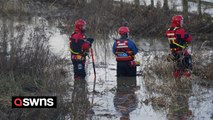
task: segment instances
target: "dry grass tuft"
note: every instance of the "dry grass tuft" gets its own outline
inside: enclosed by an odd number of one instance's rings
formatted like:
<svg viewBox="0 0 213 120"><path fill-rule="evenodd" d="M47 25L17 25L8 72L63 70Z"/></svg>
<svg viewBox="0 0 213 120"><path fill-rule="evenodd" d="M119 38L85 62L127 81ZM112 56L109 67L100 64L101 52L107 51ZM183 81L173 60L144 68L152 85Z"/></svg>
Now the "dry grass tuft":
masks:
<svg viewBox="0 0 213 120"><path fill-rule="evenodd" d="M144 83L147 90L151 95L148 101L152 103L153 109L158 110L156 109L162 108L166 109L168 113L168 118L172 116L174 117L177 113L183 114L187 114L188 110L188 104L187 102L189 97L192 93L192 87L191 80L187 79L183 77L180 79L174 79L172 75L173 67L173 63L165 61L165 56L161 56L163 57L157 60L153 60L150 64L152 65L148 65L144 68L150 71L145 71Z"/></svg>
<svg viewBox="0 0 213 120"><path fill-rule="evenodd" d="M203 79L209 80L213 80L213 69L212 58L213 56L211 52L209 51L205 51L205 50L203 51L197 51L195 55L193 57L193 65L194 65L193 69L193 73L198 76L202 78Z"/></svg>

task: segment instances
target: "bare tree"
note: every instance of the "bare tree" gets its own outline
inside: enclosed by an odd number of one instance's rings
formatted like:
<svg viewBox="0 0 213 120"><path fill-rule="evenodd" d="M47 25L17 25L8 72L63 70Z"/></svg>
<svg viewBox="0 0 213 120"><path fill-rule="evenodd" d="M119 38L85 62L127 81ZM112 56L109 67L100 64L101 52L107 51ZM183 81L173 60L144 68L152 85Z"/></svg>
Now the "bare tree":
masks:
<svg viewBox="0 0 213 120"><path fill-rule="evenodd" d="M140 6L140 1L138 0L134 0L135 6L138 7Z"/></svg>
<svg viewBox="0 0 213 120"><path fill-rule="evenodd" d="M15 67L13 65L15 61L15 48L16 44L15 46L14 32L14 16L11 16L11 20L9 22L8 29L10 30L8 30L10 34L9 38L10 37L8 40L10 40L10 52L9 50L10 56L10 65L9 63L10 67Z"/></svg>
<svg viewBox="0 0 213 120"><path fill-rule="evenodd" d="M188 0L182 0L183 11L183 15L186 20L188 20Z"/></svg>
<svg viewBox="0 0 213 120"><path fill-rule="evenodd" d="M201 0L197 0L198 6L198 14L201 15L202 14L201 9Z"/></svg>
<svg viewBox="0 0 213 120"><path fill-rule="evenodd" d="M151 7L154 7L154 0L151 0Z"/></svg>
<svg viewBox="0 0 213 120"><path fill-rule="evenodd" d="M3 19L2 33L3 31L2 36L2 42L1 46L2 50L0 51L2 51L1 56L2 65L1 65L3 68L7 66L5 66L6 64L7 56L8 52L7 54L8 46L8 40L7 42L8 34L7 24L7 20L4 16Z"/></svg>
<svg viewBox="0 0 213 120"><path fill-rule="evenodd" d="M164 10L167 11L169 10L168 4L168 0L164 0L163 7Z"/></svg>
<svg viewBox="0 0 213 120"><path fill-rule="evenodd" d="M158 0L156 6L159 10L161 7L161 2L162 1Z"/></svg>
<svg viewBox="0 0 213 120"><path fill-rule="evenodd" d="M123 0L120 0L120 5L122 9L123 7Z"/></svg>

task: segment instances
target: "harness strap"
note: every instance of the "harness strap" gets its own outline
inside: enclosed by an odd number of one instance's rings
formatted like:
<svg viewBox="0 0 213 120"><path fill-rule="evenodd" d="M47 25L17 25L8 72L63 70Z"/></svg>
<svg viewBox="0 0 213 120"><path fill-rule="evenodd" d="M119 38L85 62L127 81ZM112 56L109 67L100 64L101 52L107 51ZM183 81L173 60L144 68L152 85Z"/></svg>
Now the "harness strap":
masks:
<svg viewBox="0 0 213 120"><path fill-rule="evenodd" d="M179 47L181 47L183 49L186 47L175 42L175 39L171 39L173 40L169 40L173 42L172 43Z"/></svg>
<svg viewBox="0 0 213 120"><path fill-rule="evenodd" d="M174 41L178 39L175 37L175 33L178 28L179 30L179 27L176 27L172 30L175 32L166 34L169 36L174 36L170 38L168 38L169 44L173 44L183 49L186 48L186 47L182 45L177 43L178 42ZM169 28L169 30L170 30L170 29ZM173 48L172 47L172 49L173 49Z"/></svg>
<svg viewBox="0 0 213 120"><path fill-rule="evenodd" d="M69 51L73 54L81 54L78 52L73 51L69 46Z"/></svg>

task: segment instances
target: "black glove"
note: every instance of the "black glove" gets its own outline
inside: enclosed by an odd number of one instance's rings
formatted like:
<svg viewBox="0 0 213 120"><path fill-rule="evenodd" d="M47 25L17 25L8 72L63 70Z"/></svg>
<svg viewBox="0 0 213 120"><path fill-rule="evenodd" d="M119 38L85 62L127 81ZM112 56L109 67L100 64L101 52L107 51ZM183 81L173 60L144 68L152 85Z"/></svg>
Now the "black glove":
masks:
<svg viewBox="0 0 213 120"><path fill-rule="evenodd" d="M87 38L87 40L91 45L94 41L94 39L92 38Z"/></svg>

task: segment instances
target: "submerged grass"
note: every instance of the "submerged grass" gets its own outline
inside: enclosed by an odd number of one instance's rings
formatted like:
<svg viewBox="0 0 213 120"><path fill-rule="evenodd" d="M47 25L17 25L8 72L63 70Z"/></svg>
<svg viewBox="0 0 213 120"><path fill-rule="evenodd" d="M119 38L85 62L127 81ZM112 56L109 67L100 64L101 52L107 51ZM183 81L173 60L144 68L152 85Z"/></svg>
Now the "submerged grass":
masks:
<svg viewBox="0 0 213 120"><path fill-rule="evenodd" d="M178 79L174 79L172 75L173 67L174 63L170 62L167 62L164 55L161 56L160 59L153 59L151 62L149 61L150 64L146 65L144 69L148 70L144 72L144 82L146 89L150 94L151 95L148 101L152 103L154 110L156 107L156 105L161 108L163 108L167 110L167 118L170 119L176 119L191 117L191 112L188 105L188 100L191 95L197 96L198 94L199 93L194 94L192 91L192 82L196 79L198 78L203 79L213 80L213 79L212 75L208 73L213 69L211 63L212 65L212 61L209 62L206 58L201 59L203 55L204 54L198 53L196 53L193 57L193 73L190 79L188 78L182 77ZM206 64L201 64L201 63L205 63ZM205 67L208 66L208 68ZM202 76L207 76L205 77ZM210 82L209 80L208 83Z"/></svg>
<svg viewBox="0 0 213 120"><path fill-rule="evenodd" d="M47 120L60 119L64 119L69 112L69 101L64 100L64 97L68 95L68 91L70 87L69 81L66 78L67 72L66 66L66 62L62 59L60 57L56 56L50 51L50 47L48 42L50 37L47 33L44 25L40 27L35 27L29 36L27 41L24 41L24 35L26 32L24 25L22 30L17 30L17 35L12 35L15 37L11 38L10 36L12 33L8 29L7 24L7 20L5 20L2 27L0 32L1 36L0 43L0 94L1 92L0 101L0 119L8 120L13 119L20 119L24 120L33 119L43 119ZM57 109L17 109L11 108L11 104L12 96L57 96Z"/></svg>

